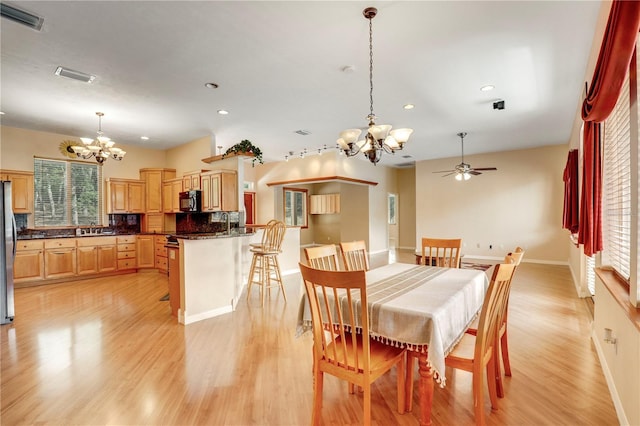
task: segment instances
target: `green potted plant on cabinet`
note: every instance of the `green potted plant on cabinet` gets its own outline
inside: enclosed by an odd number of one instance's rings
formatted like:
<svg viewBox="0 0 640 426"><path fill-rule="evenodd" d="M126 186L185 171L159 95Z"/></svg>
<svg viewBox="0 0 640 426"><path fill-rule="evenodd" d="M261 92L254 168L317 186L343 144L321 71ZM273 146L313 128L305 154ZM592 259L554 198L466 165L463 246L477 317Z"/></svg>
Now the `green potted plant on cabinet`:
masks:
<svg viewBox="0 0 640 426"><path fill-rule="evenodd" d="M222 156L223 159L228 156L232 155L245 154L252 154L254 158L252 160L252 166L255 166L255 162L258 161L261 165L263 162L262 153L260 149L251 143L251 141L245 139L238 143L228 148Z"/></svg>

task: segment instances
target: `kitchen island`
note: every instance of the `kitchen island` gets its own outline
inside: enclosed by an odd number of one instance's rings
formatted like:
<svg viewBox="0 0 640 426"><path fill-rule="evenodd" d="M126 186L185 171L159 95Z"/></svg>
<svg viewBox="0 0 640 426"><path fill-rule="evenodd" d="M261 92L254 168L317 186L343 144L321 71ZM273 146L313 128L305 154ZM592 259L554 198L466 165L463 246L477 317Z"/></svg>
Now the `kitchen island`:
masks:
<svg viewBox="0 0 640 426"><path fill-rule="evenodd" d="M229 235L209 234L193 234L175 235L178 245L179 271L169 271L171 277L172 273L179 273L180 302L177 317L179 322L186 325L195 322L232 312L239 302L241 293L247 282L251 259L250 244L261 241L263 231L259 230L253 233L243 233L233 232ZM287 228L280 256L282 273L285 275L297 271L297 264L300 258L299 228ZM178 295L169 295L175 299Z"/></svg>

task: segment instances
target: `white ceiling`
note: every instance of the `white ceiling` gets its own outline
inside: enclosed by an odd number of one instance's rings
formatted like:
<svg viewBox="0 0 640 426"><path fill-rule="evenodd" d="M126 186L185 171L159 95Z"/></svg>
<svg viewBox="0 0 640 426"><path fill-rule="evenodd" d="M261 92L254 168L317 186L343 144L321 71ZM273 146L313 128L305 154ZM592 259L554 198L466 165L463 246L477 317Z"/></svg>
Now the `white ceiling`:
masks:
<svg viewBox="0 0 640 426"><path fill-rule="evenodd" d="M391 165L417 160L458 156L461 148L456 133L466 130L465 155L567 143L584 86L585 71L601 2L589 1L410 1L368 2L260 1L15 1L7 3L45 18L40 33L6 19L1 19L1 125L79 136L95 136L98 124L95 111L105 112L101 128L117 143L165 149L211 134L224 149L246 138L262 149L266 160L282 160L288 151L315 150L325 145L332 148L341 130L366 126L369 109L369 81L368 22L362 15L363 8L374 5L380 11L373 21L374 65L374 108L379 123L415 129L404 151L383 157L382 164ZM92 85L53 75L58 65L96 75ZM505 110L494 110L492 104L496 100L505 99ZM494 84L492 92L480 92L481 85ZM206 81L220 84L216 90L203 87ZM312 133L306 137L293 132L301 128ZM226 117L215 113L221 108L230 111ZM416 104L412 111L401 108L406 103ZM341 71L346 65L355 67L351 73ZM141 142L140 135L151 137Z"/></svg>

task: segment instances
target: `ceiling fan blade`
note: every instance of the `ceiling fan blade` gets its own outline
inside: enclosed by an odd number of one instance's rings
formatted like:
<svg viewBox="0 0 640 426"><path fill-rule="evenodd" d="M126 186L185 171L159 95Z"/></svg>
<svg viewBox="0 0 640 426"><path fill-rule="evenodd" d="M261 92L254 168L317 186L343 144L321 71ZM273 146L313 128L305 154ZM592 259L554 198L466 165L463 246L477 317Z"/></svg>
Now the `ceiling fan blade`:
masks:
<svg viewBox="0 0 640 426"><path fill-rule="evenodd" d="M473 168L473 170L480 171L497 171L497 168L493 167L488 167L490 168Z"/></svg>
<svg viewBox="0 0 640 426"><path fill-rule="evenodd" d="M457 171L455 170L446 170L444 171L435 171L431 173L451 173Z"/></svg>
<svg viewBox="0 0 640 426"><path fill-rule="evenodd" d="M482 173L478 171L476 170L478 169L471 169L473 170L469 170L468 173L472 175L481 175Z"/></svg>
<svg viewBox="0 0 640 426"><path fill-rule="evenodd" d="M444 175L441 177L446 177L451 175L457 172L455 171L450 171L450 173Z"/></svg>

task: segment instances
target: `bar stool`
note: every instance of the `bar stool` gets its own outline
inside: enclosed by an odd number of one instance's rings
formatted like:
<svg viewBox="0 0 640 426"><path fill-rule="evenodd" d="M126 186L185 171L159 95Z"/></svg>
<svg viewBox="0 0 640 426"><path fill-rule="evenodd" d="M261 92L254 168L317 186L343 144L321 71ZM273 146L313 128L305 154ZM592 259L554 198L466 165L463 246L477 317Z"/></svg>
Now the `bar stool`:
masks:
<svg viewBox="0 0 640 426"><path fill-rule="evenodd" d="M271 221L265 229L261 245L252 246L250 250L253 254L249 275L247 294L247 300L249 299L252 285L256 284L260 286L261 305L264 306L265 290L270 290L271 287L278 287L282 290L283 297L286 303L286 295L282 280L280 268L278 260L278 255L281 251L281 247L286 229L285 223L279 221ZM256 281L256 274L258 278Z"/></svg>

